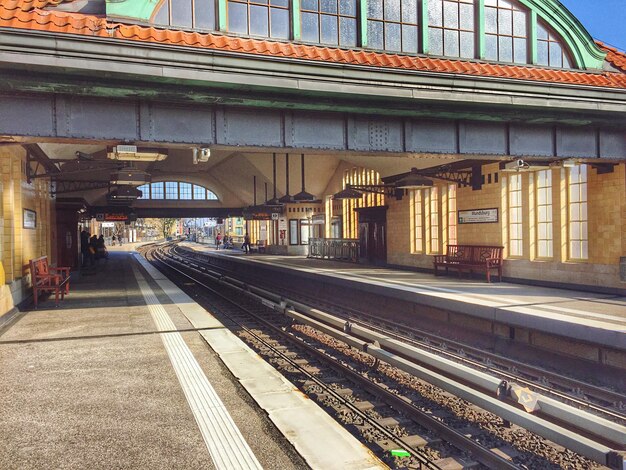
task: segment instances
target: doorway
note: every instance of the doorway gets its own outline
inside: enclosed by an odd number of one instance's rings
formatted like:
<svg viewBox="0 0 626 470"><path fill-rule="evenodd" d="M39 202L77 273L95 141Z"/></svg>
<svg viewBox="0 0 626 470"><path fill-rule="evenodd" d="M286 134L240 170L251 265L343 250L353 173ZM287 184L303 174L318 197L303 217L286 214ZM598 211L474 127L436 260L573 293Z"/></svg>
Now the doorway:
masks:
<svg viewBox="0 0 626 470"><path fill-rule="evenodd" d="M362 208L354 209L358 212L359 228L360 256L362 262L377 265L384 265L387 261L386 236L386 216L387 206L377 206L375 207Z"/></svg>

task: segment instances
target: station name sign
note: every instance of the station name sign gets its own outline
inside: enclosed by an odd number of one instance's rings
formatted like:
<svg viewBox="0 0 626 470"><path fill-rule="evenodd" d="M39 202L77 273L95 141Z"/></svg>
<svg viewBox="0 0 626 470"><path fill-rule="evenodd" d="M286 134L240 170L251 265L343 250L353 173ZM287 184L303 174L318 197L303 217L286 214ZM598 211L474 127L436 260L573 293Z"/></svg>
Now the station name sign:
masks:
<svg viewBox="0 0 626 470"><path fill-rule="evenodd" d="M284 206L280 205L259 205L257 206L251 206L243 210L243 215L245 220L278 220L279 216L283 214L284 210Z"/></svg>
<svg viewBox="0 0 626 470"><path fill-rule="evenodd" d="M122 213L97 213L96 216L96 220L102 222L106 221L115 222L124 222L130 219L129 218L128 214Z"/></svg>
<svg viewBox="0 0 626 470"><path fill-rule="evenodd" d="M498 214L498 208L489 208L485 209L474 209L468 210L458 211L458 224L469 224L492 223L496 223L499 221Z"/></svg>

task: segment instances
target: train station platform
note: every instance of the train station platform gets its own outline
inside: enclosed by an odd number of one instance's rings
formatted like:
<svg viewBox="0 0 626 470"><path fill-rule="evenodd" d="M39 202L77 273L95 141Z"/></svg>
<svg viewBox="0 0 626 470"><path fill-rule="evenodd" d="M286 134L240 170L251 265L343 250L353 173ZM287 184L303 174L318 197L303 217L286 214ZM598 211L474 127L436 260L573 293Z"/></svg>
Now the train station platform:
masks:
<svg viewBox="0 0 626 470"><path fill-rule="evenodd" d="M191 469L274 468L380 468L385 467L367 449L310 400L305 399L298 390L214 318L144 260L129 246L111 249L109 259L91 268L72 274L71 294L56 309L51 298L40 303L38 310L19 311L0 326L0 469L68 468L182 468Z"/></svg>
<svg viewBox="0 0 626 470"><path fill-rule="evenodd" d="M364 303L378 296L420 306L427 310L460 314L452 319L461 325L463 321L473 322L469 327L491 329L492 333L506 337L515 334L517 341L525 336L527 341L534 341L536 346L563 351L587 359L626 369L626 297L622 296L502 282L488 283L484 280L460 278L455 274L448 276L438 276L428 273L308 258L301 256L281 256L261 254L243 254L237 250L215 250L209 246L183 241L182 247L207 253L211 256L227 257L234 262L245 263L306 279L312 279L333 285L338 293L346 287L360 292Z"/></svg>

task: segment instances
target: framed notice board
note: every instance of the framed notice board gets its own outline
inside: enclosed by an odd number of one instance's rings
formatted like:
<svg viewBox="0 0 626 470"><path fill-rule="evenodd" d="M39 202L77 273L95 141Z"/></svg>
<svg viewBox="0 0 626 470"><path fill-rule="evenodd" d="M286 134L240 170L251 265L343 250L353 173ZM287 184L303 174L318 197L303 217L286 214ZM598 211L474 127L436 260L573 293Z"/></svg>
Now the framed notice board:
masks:
<svg viewBox="0 0 626 470"><path fill-rule="evenodd" d="M36 227L37 215L35 211L27 209L23 209L23 228L28 229L35 229Z"/></svg>

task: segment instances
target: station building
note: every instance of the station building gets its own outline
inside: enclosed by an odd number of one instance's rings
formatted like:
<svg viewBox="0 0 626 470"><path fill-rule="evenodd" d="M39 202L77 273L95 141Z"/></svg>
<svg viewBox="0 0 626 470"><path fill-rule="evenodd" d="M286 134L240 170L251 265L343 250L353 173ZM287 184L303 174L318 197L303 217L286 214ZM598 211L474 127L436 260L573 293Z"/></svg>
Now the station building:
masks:
<svg viewBox="0 0 626 470"><path fill-rule="evenodd" d="M46 254L59 265L78 266L79 223L94 219L131 221L136 217L214 217L225 221L236 236L246 231L274 254L312 255L314 244L337 243L357 248L356 261L415 269L432 269L432 258L454 243L504 246L504 278L523 282L625 293L626 284L626 54L592 39L579 20L556 0L160 0L8 0L0 5L0 168L2 172L0 314L9 311L29 294L28 260Z"/></svg>

